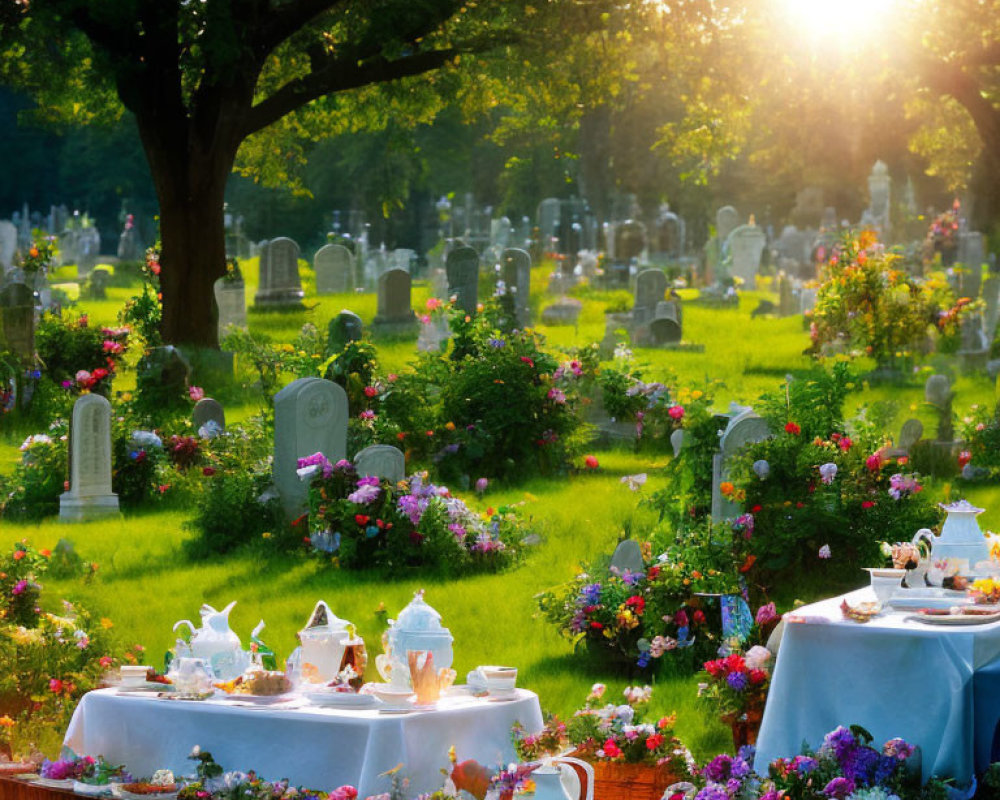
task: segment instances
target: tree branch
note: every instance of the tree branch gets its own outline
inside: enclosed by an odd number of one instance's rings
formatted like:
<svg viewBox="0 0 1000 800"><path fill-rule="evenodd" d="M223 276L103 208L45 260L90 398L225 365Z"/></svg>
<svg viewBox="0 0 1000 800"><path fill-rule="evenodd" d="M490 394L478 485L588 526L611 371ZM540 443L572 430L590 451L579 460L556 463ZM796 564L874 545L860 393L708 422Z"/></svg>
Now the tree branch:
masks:
<svg viewBox="0 0 1000 800"><path fill-rule="evenodd" d="M977 80L962 69L959 65L926 57L916 57L914 60L926 85L935 92L951 96L967 110L974 123L986 149L995 153L1000 152L1000 109L984 96L982 88Z"/></svg>
<svg viewBox="0 0 1000 800"><path fill-rule="evenodd" d="M322 13L344 3L348 0L296 0L292 2L286 2L276 10L265 12L259 25L252 36L253 49L262 57L271 51L282 42Z"/></svg>
<svg viewBox="0 0 1000 800"><path fill-rule="evenodd" d="M427 51L391 60L379 57L361 63L345 58L333 59L320 69L286 84L273 94L253 107L247 116L243 132L246 137L264 128L291 112L323 96L368 85L388 82L433 71L445 65L458 55L481 52L517 41L517 37L508 31L473 40L449 48Z"/></svg>

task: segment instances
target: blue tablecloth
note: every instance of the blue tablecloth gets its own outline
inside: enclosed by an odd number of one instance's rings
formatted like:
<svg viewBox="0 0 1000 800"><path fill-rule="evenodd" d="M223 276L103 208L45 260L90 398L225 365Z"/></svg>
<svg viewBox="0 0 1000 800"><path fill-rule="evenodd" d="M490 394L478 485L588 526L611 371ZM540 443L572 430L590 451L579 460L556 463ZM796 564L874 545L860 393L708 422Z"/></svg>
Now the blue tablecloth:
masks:
<svg viewBox="0 0 1000 800"><path fill-rule="evenodd" d="M865 624L844 620L839 608L844 596L806 606L788 615L758 741L756 769L764 775L771 760L800 753L804 742L815 749L825 734L839 725L860 724L874 735L876 747L892 737L901 737L920 746L923 778L951 776L961 785L988 765L992 743L1000 716L1000 622L978 625L946 626L916 621L910 612L887 613ZM850 604L875 599L869 587L845 596Z"/></svg>

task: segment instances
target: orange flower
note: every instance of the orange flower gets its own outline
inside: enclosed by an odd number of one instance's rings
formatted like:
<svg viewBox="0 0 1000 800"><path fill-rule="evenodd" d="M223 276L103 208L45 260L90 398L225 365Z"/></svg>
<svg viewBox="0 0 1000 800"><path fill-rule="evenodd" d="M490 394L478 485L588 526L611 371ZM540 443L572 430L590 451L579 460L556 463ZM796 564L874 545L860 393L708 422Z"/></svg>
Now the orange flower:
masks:
<svg viewBox="0 0 1000 800"><path fill-rule="evenodd" d="M729 497L734 493L735 489L734 484L728 481L725 481L720 483L719 489L721 494L724 496Z"/></svg>
<svg viewBox="0 0 1000 800"><path fill-rule="evenodd" d="M7 715L3 715L0 719L0 728L10 728L14 727L15 723L11 717Z"/></svg>

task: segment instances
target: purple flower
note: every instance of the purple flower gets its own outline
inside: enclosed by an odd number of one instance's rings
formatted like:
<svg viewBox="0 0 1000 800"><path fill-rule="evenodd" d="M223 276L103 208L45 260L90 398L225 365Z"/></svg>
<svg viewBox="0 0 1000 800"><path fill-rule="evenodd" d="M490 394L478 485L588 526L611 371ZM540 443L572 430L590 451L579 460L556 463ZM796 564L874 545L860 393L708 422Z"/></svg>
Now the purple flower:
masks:
<svg viewBox="0 0 1000 800"><path fill-rule="evenodd" d="M460 542L463 541L466 535L466 530L464 526L456 523L452 523L447 526L449 531L455 536L456 540Z"/></svg>
<svg viewBox="0 0 1000 800"><path fill-rule="evenodd" d="M741 692L747 688L749 680L746 674L741 672L730 672L726 677L726 681L733 690L737 692Z"/></svg>
<svg viewBox="0 0 1000 800"><path fill-rule="evenodd" d="M27 580L22 579L14 586L12 590L12 594L16 596L22 594L27 588L28 584Z"/></svg>
<svg viewBox="0 0 1000 800"><path fill-rule="evenodd" d="M623 582L628 586L633 587L639 584L644 579L644 573L640 572L631 572L626 570L622 577Z"/></svg>
<svg viewBox="0 0 1000 800"><path fill-rule="evenodd" d="M486 477L480 477L475 484L475 491L480 494L484 493L488 486L489 482Z"/></svg>
<svg viewBox="0 0 1000 800"><path fill-rule="evenodd" d="M817 768L819 762L814 758L798 755L791 761L791 766L794 771L801 776L807 775Z"/></svg>
<svg viewBox="0 0 1000 800"><path fill-rule="evenodd" d="M376 481L376 485L362 485L354 492L349 494L347 498L349 502L362 505L367 504L375 500L379 495L381 491Z"/></svg>
<svg viewBox="0 0 1000 800"><path fill-rule="evenodd" d="M760 607L756 613L755 621L758 626L762 626L778 618L778 616L774 602L770 602Z"/></svg>
<svg viewBox="0 0 1000 800"><path fill-rule="evenodd" d="M860 784L870 784L873 780L881 757L878 752L869 747L858 747L846 753L842 760L842 765L844 776ZM896 766L893 761L892 767Z"/></svg>
<svg viewBox="0 0 1000 800"><path fill-rule="evenodd" d="M851 731L843 726L840 726L827 734L824 739L824 747L832 751L838 760L842 760L846 754L858 746L857 741Z"/></svg>
<svg viewBox="0 0 1000 800"><path fill-rule="evenodd" d="M708 780L717 783L723 783L732 775L733 758L727 754L720 754L711 760L702 770L702 775Z"/></svg>
<svg viewBox="0 0 1000 800"><path fill-rule="evenodd" d="M377 487L380 485L380 481L378 477L374 476L368 476L360 478L357 482L357 487L369 486L373 486Z"/></svg>
<svg viewBox="0 0 1000 800"><path fill-rule="evenodd" d="M696 794L695 800L730 800L729 794L724 787L713 784L708 784Z"/></svg>
<svg viewBox="0 0 1000 800"><path fill-rule="evenodd" d="M832 483L836 476L838 471L837 463L829 462L819 466L819 472L823 483L828 485Z"/></svg>
<svg viewBox="0 0 1000 800"><path fill-rule="evenodd" d="M901 738L894 738L886 742L883 748L883 754L887 756L892 756L902 761L910 757L915 751L915 747Z"/></svg>
<svg viewBox="0 0 1000 800"><path fill-rule="evenodd" d="M582 589L580 596L584 605L596 605L600 603L601 589L601 584L599 583L586 584Z"/></svg>
<svg viewBox="0 0 1000 800"><path fill-rule="evenodd" d="M843 800L854 791L855 787L853 780L843 777L835 777L824 787L823 792L827 797Z"/></svg>

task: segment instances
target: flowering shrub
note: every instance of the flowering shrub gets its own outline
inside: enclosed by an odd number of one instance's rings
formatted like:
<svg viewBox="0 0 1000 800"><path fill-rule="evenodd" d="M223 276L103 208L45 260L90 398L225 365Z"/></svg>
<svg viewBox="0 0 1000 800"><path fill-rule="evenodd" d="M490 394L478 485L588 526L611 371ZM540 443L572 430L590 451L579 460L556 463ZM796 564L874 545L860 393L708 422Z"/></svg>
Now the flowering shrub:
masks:
<svg viewBox="0 0 1000 800"><path fill-rule="evenodd" d="M68 427L65 421L56 419L49 427L48 432L28 436L21 445L21 460L15 466L8 485L5 497L0 498L0 509L4 515L36 519L58 512L59 495L66 489L64 484L68 473Z"/></svg>
<svg viewBox="0 0 1000 800"><path fill-rule="evenodd" d="M5 667L0 673L0 751L28 754L37 746L55 744L61 737L78 698L98 684L104 672L135 656L114 646L108 633L113 624L107 619L95 619L82 608L64 601L59 614L41 610L41 579L48 567L49 551L35 549L26 541L19 541L0 555L0 643L0 661Z"/></svg>
<svg viewBox="0 0 1000 800"><path fill-rule="evenodd" d="M929 268L938 259L943 266L949 266L953 264L957 255L960 224L960 204L957 198L953 204L952 208L938 215L931 221L926 234L923 247L923 258L925 269Z"/></svg>
<svg viewBox="0 0 1000 800"><path fill-rule="evenodd" d="M198 535L186 545L193 556L224 552L251 542L273 538L276 544L281 544L281 536L271 534L285 531L286 526L276 495L264 494L271 481L271 434L263 420L256 418L239 425L228 425L225 431L209 439L202 439L199 444L202 461L201 470L188 469L187 478L201 482L203 489L194 494L195 513L191 523Z"/></svg>
<svg viewBox="0 0 1000 800"><path fill-rule="evenodd" d="M505 316L494 298L473 318L459 309L450 308L455 347L448 355L425 353L406 371L374 383L366 399L363 424L369 427L371 441L395 444L405 450L408 462L432 468L441 479L463 482L481 476L521 480L532 474L550 474L566 470L586 442L588 433L577 417L579 395L572 378L560 369L559 361L542 349L543 339L532 330L506 331L501 327Z"/></svg>
<svg viewBox="0 0 1000 800"><path fill-rule="evenodd" d="M652 542L642 544L644 563L643 572L619 572L615 569L597 568L581 572L571 581L538 596L540 610L565 636L602 654L609 655L628 666L653 667L668 652L675 658L684 652L694 659L714 653L721 641L717 613L705 614L705 599L696 593L739 593L738 567L741 563L743 529L727 526L713 530L708 524L677 535L675 540L654 559Z"/></svg>
<svg viewBox="0 0 1000 800"><path fill-rule="evenodd" d="M842 406L852 379L842 363L828 373L817 372L788 384L785 391L761 398L760 413L769 420L774 437L751 445L734 458L730 469L734 496L752 519L754 532L748 544L755 561L753 576L765 582L794 571L819 571L817 555L824 546L823 575L856 578L858 567L880 563L881 540L908 540L916 529L933 526L939 515L905 458L892 456L880 427L859 417L849 425L842 420Z"/></svg>
<svg viewBox="0 0 1000 800"><path fill-rule="evenodd" d="M310 491L309 543L315 551L334 555L340 564L348 568L413 566L434 567L457 571L473 568L497 569L507 564L519 554L525 531L515 505L492 509L481 515L469 509L461 499L452 496L447 487L428 483L425 474L418 474L396 484L373 477L359 477L353 465L345 460L332 464L318 453L299 461L300 475L313 476Z"/></svg>
<svg viewBox="0 0 1000 800"><path fill-rule="evenodd" d="M644 721L644 715L648 708L652 693L651 687L626 687L623 693L626 702L622 704L601 703L607 688L602 684L594 684L583 708L577 711L567 724L569 741L577 747L576 754L587 760L632 763L649 763L669 766L676 776L688 774L691 757L686 747L673 735L674 715L663 717L653 723Z"/></svg>
<svg viewBox="0 0 1000 800"><path fill-rule="evenodd" d="M937 322L939 311L954 304L951 294L943 282L919 282L897 267L900 256L888 253L871 232L866 231L856 235L847 235L828 260L826 281L819 287L810 330L814 352L820 354L840 351L872 357L880 367L892 367L917 355L923 350L929 328Z"/></svg>
<svg viewBox="0 0 1000 800"><path fill-rule="evenodd" d="M962 469L962 476L966 478L980 477L995 480L1000 474L1000 404L992 411L985 406L973 405L970 409L970 413L964 418L960 436L965 443L965 449L959 457L959 463Z"/></svg>
<svg viewBox="0 0 1000 800"><path fill-rule="evenodd" d="M90 326L86 315L74 318L44 314L36 329L35 338L36 351L44 367L44 376L74 395L88 390L110 398L111 383L118 366L128 347L129 327L99 328Z"/></svg>
<svg viewBox="0 0 1000 800"><path fill-rule="evenodd" d="M121 322L135 330L146 351L163 344L159 329L162 318L162 295L160 289L161 266L159 260L161 243L157 242L154 246L147 249L142 267L143 282L141 293L127 301L119 316Z"/></svg>

